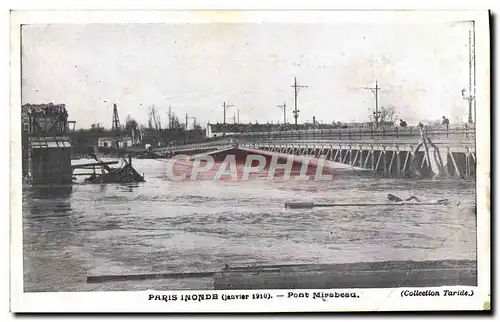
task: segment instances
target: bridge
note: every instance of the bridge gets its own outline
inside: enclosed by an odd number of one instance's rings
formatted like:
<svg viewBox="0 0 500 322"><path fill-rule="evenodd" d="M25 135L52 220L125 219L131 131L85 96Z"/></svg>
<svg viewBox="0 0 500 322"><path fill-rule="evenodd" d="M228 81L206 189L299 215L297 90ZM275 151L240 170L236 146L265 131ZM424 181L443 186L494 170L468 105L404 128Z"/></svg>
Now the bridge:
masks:
<svg viewBox="0 0 500 322"><path fill-rule="evenodd" d="M375 129L371 128L326 129L312 130L261 132L242 133L213 138L202 143L154 148L153 152L160 155L170 155L187 154L191 155L239 147L253 150L257 153L264 155L275 153L292 156L303 156L326 159L333 162L391 175L454 176L458 177L475 176L477 160L475 146L475 128L467 125L453 127L443 126L428 127L388 128Z"/></svg>

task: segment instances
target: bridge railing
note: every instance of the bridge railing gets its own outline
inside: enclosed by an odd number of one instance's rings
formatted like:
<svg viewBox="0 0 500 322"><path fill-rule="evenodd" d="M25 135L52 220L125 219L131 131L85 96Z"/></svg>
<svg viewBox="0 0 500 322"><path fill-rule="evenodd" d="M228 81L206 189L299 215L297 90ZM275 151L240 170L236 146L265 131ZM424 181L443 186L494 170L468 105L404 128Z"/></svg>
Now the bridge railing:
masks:
<svg viewBox="0 0 500 322"><path fill-rule="evenodd" d="M226 137L222 137L217 141L213 141L198 143L179 145L175 145L168 147L156 147L152 149L155 152L171 150L175 151L186 150L191 150L207 148L225 148L231 146L232 142L230 138Z"/></svg>
<svg viewBox="0 0 500 322"><path fill-rule="evenodd" d="M361 141L368 140L392 141L410 139L416 143L421 135L420 128L415 126L402 128L397 127L373 129L375 128L344 128L328 129L285 131L259 132L253 132L234 134L214 138L206 142L186 145L174 146L172 150L182 150L186 149L221 146L221 147L230 145L233 140L240 144L276 141L315 141ZM475 138L475 128L470 126L465 126L425 126L423 130L428 138L435 140L458 141L473 141Z"/></svg>
<svg viewBox="0 0 500 322"><path fill-rule="evenodd" d="M408 127L404 128L394 127L392 128L383 128L379 129L367 128L322 129L318 130L279 131L267 132L257 132L241 133L237 135L233 135L230 137L248 139L254 141L258 139L289 140L301 140L316 139L341 140L364 139L396 139L408 137L420 137L420 127ZM424 131L427 137L458 138L474 139L475 135L475 128L467 127L454 127L442 126L440 127L424 127Z"/></svg>

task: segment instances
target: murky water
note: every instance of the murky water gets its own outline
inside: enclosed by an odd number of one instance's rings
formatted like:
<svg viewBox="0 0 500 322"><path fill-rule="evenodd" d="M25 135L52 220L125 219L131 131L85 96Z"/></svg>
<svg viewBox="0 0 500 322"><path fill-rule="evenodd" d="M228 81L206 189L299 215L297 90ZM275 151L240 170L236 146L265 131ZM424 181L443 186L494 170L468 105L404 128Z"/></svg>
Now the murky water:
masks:
<svg viewBox="0 0 500 322"><path fill-rule="evenodd" d="M398 260L476 259L476 232L474 182L451 180L414 180L375 177L372 173L336 175L332 181L286 182L255 180L244 182L187 181L183 182L171 182L164 177L165 163L155 160L134 160L134 167L145 176L147 182L130 186L114 185L75 185L68 191L47 191L25 187L23 195L24 265L25 291L135 290L144 289L199 289L210 288L210 280L165 280L116 283L105 285L86 284L86 275L158 272L189 272L218 270L226 263L233 265L248 263L331 263ZM376 207L320 208L300 210L284 210L284 203L288 201L342 202L356 203L385 201L388 192L404 197L416 195L422 200L451 199L453 206L428 206L421 208Z"/></svg>

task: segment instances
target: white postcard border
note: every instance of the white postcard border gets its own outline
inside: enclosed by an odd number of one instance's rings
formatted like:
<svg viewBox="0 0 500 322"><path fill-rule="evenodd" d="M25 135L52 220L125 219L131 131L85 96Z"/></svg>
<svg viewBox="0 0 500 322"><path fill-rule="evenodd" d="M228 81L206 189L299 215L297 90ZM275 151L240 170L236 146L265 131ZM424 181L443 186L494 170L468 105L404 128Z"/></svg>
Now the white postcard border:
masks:
<svg viewBox="0 0 500 322"><path fill-rule="evenodd" d="M236 12L224 11L215 12L205 11L25 11L11 13L11 68L10 72L11 92L10 116L11 126L11 171L10 175L11 183L11 310L15 312L202 312L281 312L304 311L413 310L482 309L490 294L490 114L489 22L487 11L398 11L394 12L386 11L240 11ZM22 220L21 171L20 130L18 119L20 112L20 39L19 26L23 23L102 23L187 22L196 23L219 22L233 23L240 22L290 22L299 23L336 22L395 23L399 22L428 23L444 20L451 21L476 20L476 47L477 103L476 120L478 125L476 132L478 163L477 186L477 209L478 213L477 230L477 254L478 287L454 287L426 288L421 290L470 289L476 294L472 297L434 297L430 296L402 297L401 290L415 290L415 288L387 289L331 290L336 291L355 292L361 296L356 299L333 299L327 300L281 299L245 301L244 300L187 302L175 301L168 302L147 300L150 293L159 294L244 294L263 293L255 291L189 291L167 292L147 291L131 292L23 293L23 267ZM289 293L285 290L272 290L263 292L273 295ZM310 292L327 292L327 290L311 290Z"/></svg>

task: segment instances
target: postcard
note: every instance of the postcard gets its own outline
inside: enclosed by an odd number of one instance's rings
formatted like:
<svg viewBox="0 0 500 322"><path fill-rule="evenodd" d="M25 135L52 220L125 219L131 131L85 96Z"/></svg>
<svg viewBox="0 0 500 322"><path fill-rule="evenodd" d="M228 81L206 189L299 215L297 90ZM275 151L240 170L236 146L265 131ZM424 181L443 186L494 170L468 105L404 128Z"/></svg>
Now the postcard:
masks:
<svg viewBox="0 0 500 322"><path fill-rule="evenodd" d="M392 11L168 10L146 11L104 10L47 11L28 10L11 12L11 211L11 312L331 312L433 310L489 310L490 293L490 71L489 12L485 11Z"/></svg>

